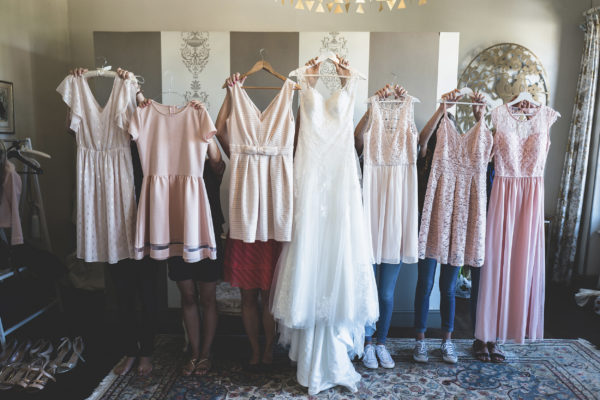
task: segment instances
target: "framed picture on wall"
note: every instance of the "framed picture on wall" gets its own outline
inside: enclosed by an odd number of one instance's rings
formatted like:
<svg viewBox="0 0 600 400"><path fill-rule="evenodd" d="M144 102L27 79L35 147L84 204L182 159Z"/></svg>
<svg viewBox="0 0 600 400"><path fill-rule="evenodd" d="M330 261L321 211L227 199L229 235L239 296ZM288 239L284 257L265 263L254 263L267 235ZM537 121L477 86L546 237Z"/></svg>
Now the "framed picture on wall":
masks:
<svg viewBox="0 0 600 400"><path fill-rule="evenodd" d="M0 81L0 134L15 134L14 111L14 107L13 86L12 82Z"/></svg>

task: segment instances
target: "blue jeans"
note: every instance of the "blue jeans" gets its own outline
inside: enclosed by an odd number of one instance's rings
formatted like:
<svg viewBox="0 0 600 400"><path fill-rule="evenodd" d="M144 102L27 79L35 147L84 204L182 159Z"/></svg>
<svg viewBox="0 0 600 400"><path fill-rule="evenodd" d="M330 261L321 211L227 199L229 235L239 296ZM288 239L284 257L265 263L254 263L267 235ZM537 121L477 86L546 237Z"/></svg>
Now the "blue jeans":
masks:
<svg viewBox="0 0 600 400"><path fill-rule="evenodd" d="M380 272L378 277L377 272L377 265L373 266L376 281L378 290L379 306L380 317L376 324L376 330L374 326L365 326L365 341L370 344L374 332L377 331L377 344L385 344L391 322L394 300L394 292L398 276L401 268L401 264L391 264L383 263L379 265Z"/></svg>
<svg viewBox="0 0 600 400"><path fill-rule="evenodd" d="M476 323L477 307L479 288L480 277L481 271L481 267L471 267L471 280L472 282L470 300L470 309L473 332L474 334Z"/></svg>
<svg viewBox="0 0 600 400"><path fill-rule="evenodd" d="M436 260L427 258L428 259L420 259L418 265L418 279L415 294L415 317L414 324L416 332L423 334L426 330L429 307L429 301L434 283L437 262ZM444 264L441 267L439 283L441 299L440 304L440 308L442 323L442 330L445 332L452 332L454 327L455 305L455 294L456 282L460 267L456 267Z"/></svg>

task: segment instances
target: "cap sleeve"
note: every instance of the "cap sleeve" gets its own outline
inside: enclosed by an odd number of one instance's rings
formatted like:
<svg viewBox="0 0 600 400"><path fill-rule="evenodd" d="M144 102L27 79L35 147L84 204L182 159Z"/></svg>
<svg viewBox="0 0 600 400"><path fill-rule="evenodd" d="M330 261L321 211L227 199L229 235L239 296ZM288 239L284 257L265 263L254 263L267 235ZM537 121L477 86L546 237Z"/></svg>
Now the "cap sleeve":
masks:
<svg viewBox="0 0 600 400"><path fill-rule="evenodd" d="M549 107L545 107L546 111L546 116L548 129L549 128L555 123L557 119L561 116L560 113L553 109Z"/></svg>
<svg viewBox="0 0 600 400"><path fill-rule="evenodd" d="M199 115L199 133L202 139L207 142L215 135L217 131L215 126L208 112L204 106L198 111Z"/></svg>
<svg viewBox="0 0 600 400"><path fill-rule="evenodd" d="M127 131L129 125L131 116L133 115L136 109L136 103L135 96L137 89L137 85L129 79L123 80L117 77L114 79L118 79L121 81L117 98L115 121L118 127Z"/></svg>
<svg viewBox="0 0 600 400"><path fill-rule="evenodd" d="M505 105L501 105L493 109L490 114L492 124L493 128L497 128L498 122L498 114L503 106Z"/></svg>
<svg viewBox="0 0 600 400"><path fill-rule="evenodd" d="M83 118L83 107L81 95L81 91L79 90L78 79L85 79L82 77L76 77L69 75L60 83L56 90L61 95L64 102L69 108L71 112L70 125L69 127L72 131L77 132Z"/></svg>
<svg viewBox="0 0 600 400"><path fill-rule="evenodd" d="M142 123L141 114L142 108L136 108L129 120L128 131L133 141L137 141L139 137L139 133L142 128Z"/></svg>

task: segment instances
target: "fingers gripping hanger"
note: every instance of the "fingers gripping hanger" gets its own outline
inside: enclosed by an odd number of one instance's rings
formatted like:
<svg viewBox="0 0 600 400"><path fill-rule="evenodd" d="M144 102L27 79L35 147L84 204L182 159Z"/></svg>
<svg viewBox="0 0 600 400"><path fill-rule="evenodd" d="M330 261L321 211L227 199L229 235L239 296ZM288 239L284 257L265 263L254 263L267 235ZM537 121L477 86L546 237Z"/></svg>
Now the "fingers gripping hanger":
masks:
<svg viewBox="0 0 600 400"><path fill-rule="evenodd" d="M413 103L421 103L421 101L417 98L408 94L408 91L404 96L404 98L394 99L396 98L388 99L378 99L378 102L383 103L402 103L406 102L406 97L410 97L411 98ZM397 84L398 80L398 75L393 72L389 73L392 75L393 79L392 83L389 84L392 90L392 91L397 87L403 87ZM393 91L390 95L394 95ZM369 102L369 100L366 101Z"/></svg>
<svg viewBox="0 0 600 400"><path fill-rule="evenodd" d="M482 103L469 101L449 101L442 99L437 100L437 103L452 104L478 105L487 106L494 103L493 102L490 97L485 93L480 92L486 101ZM474 91L468 87L464 87L459 90L458 95L462 97L467 96L471 98L475 95Z"/></svg>
<svg viewBox="0 0 600 400"><path fill-rule="evenodd" d="M515 107L521 110L519 106L522 102L526 101L535 106L535 108L539 108L541 105L541 103L535 100L532 95L529 91L524 91L519 93L519 95L513 100L506 104L509 107ZM512 116L524 116L526 117L536 115L533 113L521 112L523 113L513 113Z"/></svg>
<svg viewBox="0 0 600 400"><path fill-rule="evenodd" d="M268 61L265 61L264 57L265 49L261 48L259 52L261 60L256 62L250 70L240 76L241 80L253 74L262 70L266 71L272 75L285 82L287 79L286 77L276 71ZM256 86L243 86L244 89L265 89L280 90L282 87ZM301 88L298 84L294 84L293 90L300 90ZM227 84L223 84L222 88L226 88Z"/></svg>
<svg viewBox="0 0 600 400"><path fill-rule="evenodd" d="M314 62L318 65L327 60L331 61L333 63L351 71L358 77L362 80L366 80L366 77L361 73L349 67L347 67L341 64L339 58L332 52L331 51L324 53L320 54ZM326 77L348 78L348 76L336 74L325 74L320 73L316 74L302 74L303 76ZM298 69L290 72L289 76L298 76Z"/></svg>

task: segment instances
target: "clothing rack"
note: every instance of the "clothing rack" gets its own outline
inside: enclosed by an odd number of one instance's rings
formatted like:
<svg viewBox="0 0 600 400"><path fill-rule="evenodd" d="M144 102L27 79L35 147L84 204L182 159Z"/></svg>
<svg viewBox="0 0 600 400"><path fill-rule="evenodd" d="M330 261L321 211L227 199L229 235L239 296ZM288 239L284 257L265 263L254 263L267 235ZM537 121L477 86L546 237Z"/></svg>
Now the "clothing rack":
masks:
<svg viewBox="0 0 600 400"><path fill-rule="evenodd" d="M22 217L27 204L29 184L33 185L33 202L39 213L40 233L40 240L28 240L43 249L50 252L52 248L47 225L46 217L39 180L38 173L31 170L27 165L23 165L24 170L17 170L22 180L22 189L19 207L19 211ZM62 304L58 284L54 282L56 295L48 303L26 316L19 321L8 327L4 327L2 320L2 316L0 314L0 344L5 345L7 336L44 313L56 305L62 311ZM27 270L29 266L21 266L11 269L0 270L0 284L9 279ZM7 149L13 145L22 145L27 149L32 150L30 137L25 139L3 139ZM4 232L0 227L0 238L5 237Z"/></svg>

